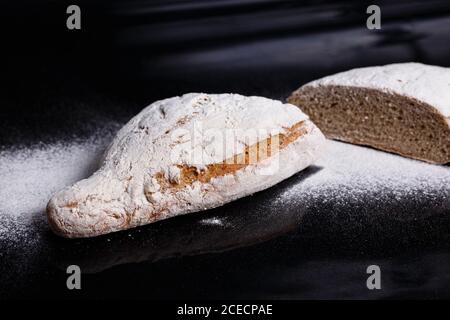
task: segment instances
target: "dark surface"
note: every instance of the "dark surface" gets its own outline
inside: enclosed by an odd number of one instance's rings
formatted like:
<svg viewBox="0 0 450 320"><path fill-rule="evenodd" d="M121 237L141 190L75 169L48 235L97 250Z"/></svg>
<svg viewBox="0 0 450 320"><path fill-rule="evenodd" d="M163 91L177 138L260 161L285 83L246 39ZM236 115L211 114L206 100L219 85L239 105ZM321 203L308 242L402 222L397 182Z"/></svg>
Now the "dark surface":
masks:
<svg viewBox="0 0 450 320"><path fill-rule="evenodd" d="M24 3L10 4L0 13L3 26L0 101L0 146L4 149L85 138L106 126L105 119L123 123L146 105L158 99L193 91L212 92L232 92L261 95L283 100L294 89L309 80L353 67L408 61L450 66L450 3L446 1L381 1L384 28L378 32L365 29L365 5L358 2L226 1L207 1L79 2L82 9L82 31L68 31L65 27L65 4L60 2ZM339 207L322 204L320 199L306 207L293 203L272 207L272 200L291 184L297 183L321 168L311 167L302 173L266 191L206 213L189 215L101 238L71 241L58 238L51 234L42 213L35 213L36 247L31 248L0 243L1 255L0 297L41 297L239 298L450 298L450 210L448 194L440 194L438 198L424 195L393 203L379 203L370 198ZM67 291L65 267L69 264L79 264L87 274L83 277L83 291ZM383 291L370 291L365 288L366 266L377 263L383 270ZM206 217L218 217L228 222L222 229L199 223Z"/></svg>

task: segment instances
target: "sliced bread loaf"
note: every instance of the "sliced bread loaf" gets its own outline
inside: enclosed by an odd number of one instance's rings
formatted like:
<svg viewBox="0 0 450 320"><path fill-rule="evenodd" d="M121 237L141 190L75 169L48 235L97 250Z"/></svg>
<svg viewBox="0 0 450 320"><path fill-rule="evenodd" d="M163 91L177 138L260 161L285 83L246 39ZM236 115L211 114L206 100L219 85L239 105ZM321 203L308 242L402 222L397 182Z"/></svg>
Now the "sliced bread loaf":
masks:
<svg viewBox="0 0 450 320"><path fill-rule="evenodd" d="M355 69L333 75L308 83L292 93L287 101L300 107L323 132L329 138L370 146L428 162L442 164L450 162L450 69L436 66L431 66L418 63L401 63L382 66Z"/></svg>

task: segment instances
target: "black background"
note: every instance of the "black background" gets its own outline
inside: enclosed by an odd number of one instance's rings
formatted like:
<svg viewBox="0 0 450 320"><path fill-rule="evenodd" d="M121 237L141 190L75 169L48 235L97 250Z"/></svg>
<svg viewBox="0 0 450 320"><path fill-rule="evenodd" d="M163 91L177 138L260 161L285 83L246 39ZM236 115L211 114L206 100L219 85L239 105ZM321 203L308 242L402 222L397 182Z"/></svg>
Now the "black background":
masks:
<svg viewBox="0 0 450 320"><path fill-rule="evenodd" d="M190 92L235 92L247 95L260 95L282 100L293 90L309 80L354 67L409 61L414 61L450 67L450 1L376 1L382 7L382 30L367 30L366 23L368 3L355 1L288 1L260 0L170 1L18 1L3 4L0 11L1 31L0 146L5 149L19 145L33 145L87 138L96 130L117 130L108 128L104 118L123 123L148 104L158 99ZM410 223L385 215L387 206L368 201L363 213L357 217L348 214L360 209L350 202L346 208L330 208L317 204L308 212L300 214L301 208L287 204L283 212L271 208L268 193L262 193L204 214L225 215L242 228L217 234L198 224L196 215L165 221L128 233L118 233L108 239L69 241L57 238L49 232L43 220L37 222L46 244L39 248L40 256L24 275L15 271L20 249L3 246L1 290L2 297L71 297L203 298L441 298L450 296L450 218L448 206L438 207L428 198L388 206L390 211L414 215L411 219L427 216L421 223ZM365 267L371 263L380 264L389 274L384 292L370 292L365 287ZM64 265L77 262L94 272L83 277L83 290L78 292L66 290ZM80 5L82 14L82 30L66 29L66 7L72 3ZM271 195L313 172L312 168L269 190Z"/></svg>

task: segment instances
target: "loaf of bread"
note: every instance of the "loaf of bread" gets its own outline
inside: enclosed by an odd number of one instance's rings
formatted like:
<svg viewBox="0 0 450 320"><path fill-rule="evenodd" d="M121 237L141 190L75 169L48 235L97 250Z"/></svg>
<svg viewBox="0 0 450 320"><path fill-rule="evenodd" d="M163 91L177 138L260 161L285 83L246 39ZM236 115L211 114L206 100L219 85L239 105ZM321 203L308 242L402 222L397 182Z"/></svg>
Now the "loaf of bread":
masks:
<svg viewBox="0 0 450 320"><path fill-rule="evenodd" d="M52 230L59 235L70 238L96 236L142 225L179 215L215 207L267 188L289 177L308 166L316 159L325 140L319 129L295 106L261 97L247 97L236 94L199 94L193 93L155 102L142 111L120 130L106 152L100 169L90 177L75 184L55 194L49 202L47 208L47 215Z"/></svg>
<svg viewBox="0 0 450 320"><path fill-rule="evenodd" d="M443 164L450 162L450 69L416 63L402 63L383 66L354 69L333 75L308 83L292 93L287 101L300 107L323 132L329 138L365 145L432 163Z"/></svg>

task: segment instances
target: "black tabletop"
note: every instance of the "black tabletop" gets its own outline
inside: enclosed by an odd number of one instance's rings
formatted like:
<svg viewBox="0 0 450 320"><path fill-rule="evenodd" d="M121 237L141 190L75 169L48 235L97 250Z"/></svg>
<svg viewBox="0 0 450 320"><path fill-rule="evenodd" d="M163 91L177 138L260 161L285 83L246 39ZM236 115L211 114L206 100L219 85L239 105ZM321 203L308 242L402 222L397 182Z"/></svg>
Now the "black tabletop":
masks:
<svg viewBox="0 0 450 320"><path fill-rule="evenodd" d="M143 107L156 100L189 92L233 92L285 100L291 91L310 80L354 67L413 61L450 67L450 4L446 1L378 1L382 11L382 30L366 29L367 4L359 2L321 1L221 1L200 1L99 1L79 2L82 14L82 30L67 30L66 25L66 4L48 1L11 3L0 13L3 26L0 99L0 172L15 172L14 160L26 153L23 163L32 162L40 149L50 155L52 146L96 146L86 151L89 156L84 176L95 170L97 157L119 128ZM61 298L129 297L158 299L263 298L450 298L450 168L442 165L439 185L424 181L411 192L397 193L375 188L355 196L342 185L342 196L327 193L305 196L292 192L328 169L319 164L312 166L272 188L216 209L175 218L139 228L92 239L68 240L53 235L48 227L42 203L27 212L11 212L11 199L0 199L0 298L18 297ZM83 273L82 290L68 290L66 267L73 264L80 266ZM379 265L382 271L383 290L367 290L368 265ZM31 170L28 180L8 175L11 182L26 181L34 187ZM15 188L4 181L2 188Z"/></svg>

